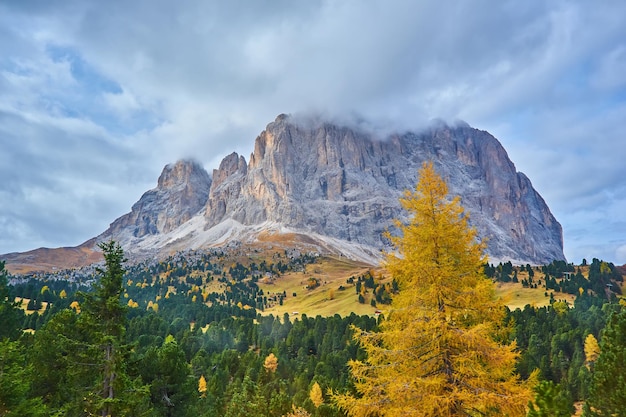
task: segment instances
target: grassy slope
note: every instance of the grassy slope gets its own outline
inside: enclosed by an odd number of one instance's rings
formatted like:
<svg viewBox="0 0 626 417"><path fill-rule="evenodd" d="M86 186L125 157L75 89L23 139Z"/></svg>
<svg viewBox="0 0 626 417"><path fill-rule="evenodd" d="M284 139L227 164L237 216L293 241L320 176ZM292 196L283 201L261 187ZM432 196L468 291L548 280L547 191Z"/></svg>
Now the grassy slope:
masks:
<svg viewBox="0 0 626 417"><path fill-rule="evenodd" d="M345 283L349 277L362 275L370 269L369 265L337 257L322 258L319 262L307 266L305 271L288 273L269 282L259 282L259 286L269 298L272 294L286 292L287 296L282 306L277 303L262 313L281 316L285 313L292 315L296 312L300 314L330 316L335 314L348 315L352 312L359 314L374 314L376 308L371 306L367 297L365 304L359 304L354 285ZM316 277L322 284L318 287L311 290L306 289L306 281L311 277ZM340 285L344 287L343 291L339 289ZM331 292L335 293L331 300ZM296 293L295 298L292 293Z"/></svg>
<svg viewBox="0 0 626 417"><path fill-rule="evenodd" d="M291 316L295 312L300 314L329 316L334 314L347 315L351 313L373 315L378 308L384 313L390 307L385 305L371 306L369 296L372 294L367 294L365 303L360 305L354 286L346 283L348 277L361 275L371 268L370 266L338 257L322 258L317 264L307 265L306 272L298 272L286 274L269 282L259 282L259 287L263 289L269 298L272 294L287 292L287 297L282 306L277 304L261 313L281 316L288 312ZM496 293L510 309L521 308L528 304L539 307L549 305L549 293L543 287L533 288L525 288L519 283L497 283L496 288ZM306 290L306 280L311 277L319 278L323 283L320 287L310 290ZM569 294L559 293L554 293L554 298L558 300L565 300L572 305L575 297ZM542 273L535 271L535 282L542 279ZM518 276L520 280L527 277L527 272L519 272ZM380 268L374 268L376 277L383 272ZM330 290L334 290L334 298L330 299ZM346 288L342 291L338 290L341 284ZM386 277L383 281L391 279ZM293 292L297 294L294 298Z"/></svg>
<svg viewBox="0 0 626 417"><path fill-rule="evenodd" d="M545 295L546 291L545 288L524 288L520 283L498 283L496 287L496 294L501 297L507 306L512 310L518 308L522 309L528 304L535 307L540 307L549 305L549 295ZM555 293L554 296L556 300L565 300L572 306L575 298L572 294Z"/></svg>

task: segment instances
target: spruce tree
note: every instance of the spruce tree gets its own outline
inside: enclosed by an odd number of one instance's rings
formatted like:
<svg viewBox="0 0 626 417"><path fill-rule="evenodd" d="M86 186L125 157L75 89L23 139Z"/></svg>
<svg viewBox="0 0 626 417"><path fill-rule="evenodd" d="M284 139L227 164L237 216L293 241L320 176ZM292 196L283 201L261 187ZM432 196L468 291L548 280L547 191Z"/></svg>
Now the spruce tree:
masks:
<svg viewBox="0 0 626 417"><path fill-rule="evenodd" d="M104 268L97 268L97 281L90 293L81 293L82 299L75 309L62 310L36 332L32 355L34 365L39 371L34 380L34 392L43 397L46 404L56 414L70 417L89 415L113 416L136 415L139 408L147 404L147 388L130 378L126 369L130 348L124 343L125 325L125 307L121 302L124 254L118 243L111 241L100 244L105 262Z"/></svg>
<svg viewBox="0 0 626 417"><path fill-rule="evenodd" d="M5 262L0 260L0 340L5 338L12 339L16 339L21 333L21 324L24 318L23 312L19 307L20 303L15 301L15 297L10 292L8 284L8 275L5 269Z"/></svg>
<svg viewBox="0 0 626 417"><path fill-rule="evenodd" d="M592 381L587 402L585 415L598 416L626 416L626 374L623 369L626 364L626 308L622 305L620 311L611 313L606 326L601 335L600 348L600 353L594 364Z"/></svg>
<svg viewBox="0 0 626 417"><path fill-rule="evenodd" d="M468 219L457 197L449 200L447 184L436 173L432 163L425 163L419 173L419 181L415 190L406 192L400 202L410 216L409 224L397 223L401 235L389 236L397 251L388 254L385 266L399 285L400 292L393 298L391 315L381 324L379 333L368 332L355 328L355 337L368 355L364 361L351 361L349 365L358 395L333 395L336 404L351 416L522 416L532 395L528 382L521 381L514 371L517 356L514 343L507 344L507 330L501 326L505 306L494 296L494 283L484 275L484 245L477 241L476 231L468 226Z"/></svg>
<svg viewBox="0 0 626 417"><path fill-rule="evenodd" d="M99 365L100 373L97 381L88 398L88 404L103 417L127 415L141 403L146 397L146 387L135 386L128 376L126 370L126 365L129 348L124 344L125 336L126 307L120 300L123 291L124 263L126 261L123 250L119 244L112 240L98 244L104 255L105 266L96 270L99 279L92 292L84 294L84 302L81 307L83 318L90 328L93 346L98 352L96 360Z"/></svg>

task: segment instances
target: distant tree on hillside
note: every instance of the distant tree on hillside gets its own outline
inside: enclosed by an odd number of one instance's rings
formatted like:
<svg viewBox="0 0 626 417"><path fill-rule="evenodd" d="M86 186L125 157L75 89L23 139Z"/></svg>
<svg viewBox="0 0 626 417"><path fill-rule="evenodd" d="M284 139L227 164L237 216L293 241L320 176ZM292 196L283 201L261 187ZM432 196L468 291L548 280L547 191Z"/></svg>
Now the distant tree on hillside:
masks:
<svg viewBox="0 0 626 417"><path fill-rule="evenodd" d="M14 339L18 337L21 332L21 325L24 315L19 307L20 303L16 302L8 287L8 278L4 261L0 261L0 340L5 338Z"/></svg>

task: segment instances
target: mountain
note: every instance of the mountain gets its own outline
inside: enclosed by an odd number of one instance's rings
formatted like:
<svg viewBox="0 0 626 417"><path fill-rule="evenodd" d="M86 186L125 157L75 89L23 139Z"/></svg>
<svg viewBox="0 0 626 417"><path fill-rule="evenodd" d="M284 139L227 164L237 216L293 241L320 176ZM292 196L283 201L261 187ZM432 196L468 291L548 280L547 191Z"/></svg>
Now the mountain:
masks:
<svg viewBox="0 0 626 417"><path fill-rule="evenodd" d="M460 196L479 235L488 239L488 253L492 259L540 264L563 258L561 227L527 177L517 172L500 143L491 135L462 123L452 126L439 122L422 132L408 132L381 137L373 132L315 120L298 120L290 116L280 115L256 138L254 150L247 163L243 156L233 153L224 158L218 169L213 170L212 180L198 164L190 161L181 161L164 169L157 188L146 193L128 214L115 221L101 238L114 238L139 251L196 247L218 243L253 240L262 232L290 232L303 234L332 247L363 257L376 257L386 245L382 233L392 226L392 218L404 218L397 199L402 191L415 186L417 172L423 161L433 160L438 171L448 182L452 193Z"/></svg>
<svg viewBox="0 0 626 417"><path fill-rule="evenodd" d="M157 256L175 251L221 245L257 244L264 241L277 244L286 239L322 251L339 252L348 257L375 262L380 258L381 250L390 249L383 236L385 229L393 230L393 218L407 219L398 202L403 190L415 187L418 170L424 161L432 160L437 170L447 181L452 194L459 195L473 225L487 242L491 262L511 260L515 263L543 264L564 259L561 227L527 177L517 171L501 144L492 135L461 122L453 125L437 122L422 131L396 133L383 135L368 129L350 127L315 119L302 119L280 114L257 138L248 162L236 153L228 154L211 176L196 162L184 159L164 168L156 188L145 193L127 214L114 221L96 240L116 239L133 256Z"/></svg>

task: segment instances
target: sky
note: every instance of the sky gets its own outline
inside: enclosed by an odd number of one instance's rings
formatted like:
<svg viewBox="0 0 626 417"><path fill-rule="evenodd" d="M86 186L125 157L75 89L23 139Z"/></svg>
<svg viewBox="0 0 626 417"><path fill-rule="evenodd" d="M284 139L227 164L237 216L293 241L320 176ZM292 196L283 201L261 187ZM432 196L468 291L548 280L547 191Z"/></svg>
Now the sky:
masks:
<svg viewBox="0 0 626 417"><path fill-rule="evenodd" d="M621 0L590 1L392 0L178 0L0 0L0 254L43 247L75 246L103 232L113 220L127 212L144 192L154 187L164 165L182 158L196 158L210 173L224 156L234 151L248 158L257 135L280 113L316 113L338 118L360 117L375 125L404 129L419 126L432 119L462 120L499 138L517 169L527 175L563 227L565 256L572 263L598 258L618 264L626 264L626 4Z"/></svg>

